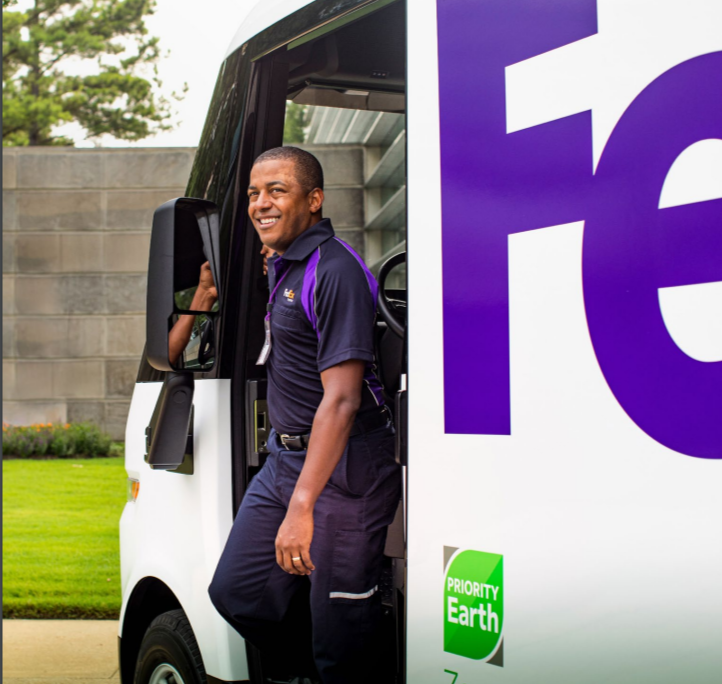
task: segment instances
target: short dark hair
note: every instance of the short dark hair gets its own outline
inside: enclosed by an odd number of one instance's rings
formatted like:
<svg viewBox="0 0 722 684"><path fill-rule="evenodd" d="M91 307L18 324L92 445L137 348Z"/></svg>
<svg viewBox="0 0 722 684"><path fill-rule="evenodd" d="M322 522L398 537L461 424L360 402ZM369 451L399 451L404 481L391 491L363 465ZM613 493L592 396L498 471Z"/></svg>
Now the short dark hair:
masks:
<svg viewBox="0 0 722 684"><path fill-rule="evenodd" d="M316 188L323 189L324 183L323 170L317 158L312 154L297 147L287 146L282 146L270 149L264 152L255 160L254 165L267 161L278 160L287 161L291 161L295 164L296 177L299 182L307 194Z"/></svg>

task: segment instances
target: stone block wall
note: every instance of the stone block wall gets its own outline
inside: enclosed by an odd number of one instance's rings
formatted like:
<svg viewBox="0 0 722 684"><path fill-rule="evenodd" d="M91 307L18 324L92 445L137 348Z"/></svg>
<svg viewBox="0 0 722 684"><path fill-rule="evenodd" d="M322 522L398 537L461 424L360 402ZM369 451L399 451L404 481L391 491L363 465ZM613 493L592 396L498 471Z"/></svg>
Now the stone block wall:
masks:
<svg viewBox="0 0 722 684"><path fill-rule="evenodd" d="M3 148L3 420L14 424L91 420L122 440L129 403L145 339L145 296L148 253L153 211L163 202L184 194L195 150L191 148L131 149ZM325 215L332 218L339 236L364 254L364 149L360 146L309 145L304 147L317 154L324 168L326 181Z"/></svg>
<svg viewBox="0 0 722 684"><path fill-rule="evenodd" d="M363 257L365 252L364 235L365 212L364 169L364 149L361 145L307 144L299 146L313 154L320 160L324 173L325 197L323 215L332 220L336 234L350 245Z"/></svg>
<svg viewBox="0 0 722 684"><path fill-rule="evenodd" d="M3 148L3 421L14 423L91 420L122 440L129 402L145 338L145 286L152 213L162 202L183 195L195 149L127 149Z"/></svg>

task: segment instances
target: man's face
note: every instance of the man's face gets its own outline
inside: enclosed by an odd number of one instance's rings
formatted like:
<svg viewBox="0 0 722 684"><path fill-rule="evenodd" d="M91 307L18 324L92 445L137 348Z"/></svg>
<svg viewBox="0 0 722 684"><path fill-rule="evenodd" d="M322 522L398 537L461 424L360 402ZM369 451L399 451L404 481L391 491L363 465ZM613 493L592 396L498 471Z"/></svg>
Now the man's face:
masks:
<svg viewBox="0 0 722 684"><path fill-rule="evenodd" d="M294 162L285 160L268 160L255 165L252 169L248 191L249 203L248 213L263 244L279 254L283 254L299 235L320 219L318 213L323 201L323 192L318 188L308 194L296 178Z"/></svg>

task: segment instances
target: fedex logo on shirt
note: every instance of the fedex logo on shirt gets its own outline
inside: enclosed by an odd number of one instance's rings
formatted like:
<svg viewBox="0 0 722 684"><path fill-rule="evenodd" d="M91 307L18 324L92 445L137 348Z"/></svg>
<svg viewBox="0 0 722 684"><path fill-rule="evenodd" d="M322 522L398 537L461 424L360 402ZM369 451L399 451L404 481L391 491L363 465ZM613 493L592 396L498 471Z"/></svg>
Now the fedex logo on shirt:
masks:
<svg viewBox="0 0 722 684"><path fill-rule="evenodd" d="M722 354L690 352L668 329L662 305L666 293L692 287L719 294L722 277L722 160L722 98L722 36L715 29L722 21L722 5L708 0L560 0L552 4L525 0L491 0L481 3L446 0L438 3L442 192L444 263L444 338L446 432L466 434L511 434L508 287L508 235L584 220L582 270L586 317L597 360L611 391L631 419L653 439L680 453L703 458L722 458ZM700 162L720 174L677 191L672 188L674 174ZM486 275L470 293L466 273L454 260L460 244L475 257L475 269ZM722 300L717 301L716 316L722 316Z"/></svg>

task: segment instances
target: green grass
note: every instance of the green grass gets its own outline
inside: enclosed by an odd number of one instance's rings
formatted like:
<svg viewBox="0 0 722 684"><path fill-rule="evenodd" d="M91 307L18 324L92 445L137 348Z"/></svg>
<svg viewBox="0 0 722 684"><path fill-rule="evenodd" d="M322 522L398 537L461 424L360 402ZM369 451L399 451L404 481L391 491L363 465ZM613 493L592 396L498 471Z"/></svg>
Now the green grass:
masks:
<svg viewBox="0 0 722 684"><path fill-rule="evenodd" d="M121 599L120 589L118 524L126 498L126 475L122 457L102 459L24 460L3 460L3 618L118 618Z"/></svg>

